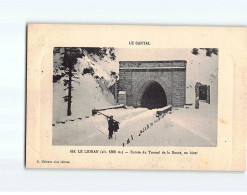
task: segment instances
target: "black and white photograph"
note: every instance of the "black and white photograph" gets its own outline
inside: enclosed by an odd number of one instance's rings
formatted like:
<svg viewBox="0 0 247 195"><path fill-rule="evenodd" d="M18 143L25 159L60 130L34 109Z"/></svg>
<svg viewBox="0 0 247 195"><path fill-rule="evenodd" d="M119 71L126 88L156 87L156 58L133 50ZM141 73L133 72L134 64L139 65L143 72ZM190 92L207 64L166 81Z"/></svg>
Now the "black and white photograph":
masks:
<svg viewBox="0 0 247 195"><path fill-rule="evenodd" d="M218 95L218 62L219 48L162 48L158 49L146 48L84 47L53 47L53 92L52 145L61 146L119 146L123 147L134 146L166 146L189 147L217 147L217 117Z"/></svg>

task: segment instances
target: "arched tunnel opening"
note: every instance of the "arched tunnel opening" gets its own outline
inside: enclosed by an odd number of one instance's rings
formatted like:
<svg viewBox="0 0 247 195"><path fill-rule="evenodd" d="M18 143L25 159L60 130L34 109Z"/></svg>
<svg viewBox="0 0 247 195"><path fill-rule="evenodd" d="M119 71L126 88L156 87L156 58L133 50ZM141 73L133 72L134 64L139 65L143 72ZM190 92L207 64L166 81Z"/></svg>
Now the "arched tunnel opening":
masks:
<svg viewBox="0 0 247 195"><path fill-rule="evenodd" d="M167 100L165 92L160 84L156 82L151 82L146 88L141 98L141 107L145 107L149 109L161 108L167 106Z"/></svg>

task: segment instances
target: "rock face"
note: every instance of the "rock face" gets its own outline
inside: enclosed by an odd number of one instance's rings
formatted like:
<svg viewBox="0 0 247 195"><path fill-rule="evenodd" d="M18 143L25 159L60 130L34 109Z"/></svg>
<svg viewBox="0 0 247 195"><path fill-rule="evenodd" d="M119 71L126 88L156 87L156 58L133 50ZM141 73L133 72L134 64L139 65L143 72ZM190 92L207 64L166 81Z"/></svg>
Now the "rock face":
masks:
<svg viewBox="0 0 247 195"><path fill-rule="evenodd" d="M163 107L170 104L176 107L184 107L186 100L186 66L187 62L183 60L178 60L174 61L119 61L119 90L126 92L126 103L128 106L141 107L156 108Z"/></svg>

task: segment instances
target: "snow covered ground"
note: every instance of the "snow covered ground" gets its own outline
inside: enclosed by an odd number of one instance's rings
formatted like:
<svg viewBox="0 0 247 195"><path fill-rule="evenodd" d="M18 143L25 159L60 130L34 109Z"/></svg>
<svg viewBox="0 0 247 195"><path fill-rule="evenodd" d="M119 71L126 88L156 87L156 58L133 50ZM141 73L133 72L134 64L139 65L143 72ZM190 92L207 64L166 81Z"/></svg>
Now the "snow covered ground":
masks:
<svg viewBox="0 0 247 195"><path fill-rule="evenodd" d="M200 109L195 109L194 106L188 106L188 108L174 108L171 114L167 114L157 122L153 122L156 120L156 109L150 110L143 108L134 108L110 110L105 111L102 113L109 115L113 115L116 120L120 121L120 128L113 139L109 140L107 136L108 134L106 117L99 115L89 117L81 120L71 121L64 124L58 124L53 127L53 145L81 145L122 146L124 142L126 146L197 146L195 147L204 146L211 147L217 145L217 106L208 104L204 102L200 102ZM149 128L140 134L140 131L148 124ZM129 144L127 144L127 139L131 140ZM151 127L150 123L154 123ZM131 134L133 138L132 141Z"/></svg>
<svg viewBox="0 0 247 195"><path fill-rule="evenodd" d="M153 126L131 142L130 145L133 146L183 146L194 147L192 146L201 147L208 147L217 146L217 115L216 113L217 107L213 105L210 105L204 102L200 102L200 109L195 109L194 106L189 106L189 108L185 108L173 109L172 114L168 114Z"/></svg>

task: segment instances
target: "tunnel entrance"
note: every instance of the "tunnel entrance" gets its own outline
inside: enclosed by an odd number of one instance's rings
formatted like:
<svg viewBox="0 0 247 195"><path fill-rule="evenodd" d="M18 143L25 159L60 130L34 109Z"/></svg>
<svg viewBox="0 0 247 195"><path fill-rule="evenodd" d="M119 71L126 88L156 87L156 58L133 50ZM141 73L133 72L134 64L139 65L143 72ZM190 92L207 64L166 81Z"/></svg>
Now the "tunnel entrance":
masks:
<svg viewBox="0 0 247 195"><path fill-rule="evenodd" d="M149 109L161 108L167 106L167 100L166 95L164 90L160 84L154 81L155 82L151 82L147 85L145 90L142 96L141 101L141 107L145 107Z"/></svg>

